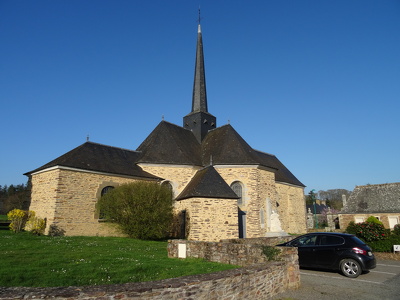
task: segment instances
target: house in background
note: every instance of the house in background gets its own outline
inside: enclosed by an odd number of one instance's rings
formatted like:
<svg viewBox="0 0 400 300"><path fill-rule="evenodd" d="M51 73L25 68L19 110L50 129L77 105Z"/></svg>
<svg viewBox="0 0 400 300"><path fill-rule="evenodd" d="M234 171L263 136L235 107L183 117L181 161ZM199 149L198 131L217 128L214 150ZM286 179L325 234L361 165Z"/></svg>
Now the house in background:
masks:
<svg viewBox="0 0 400 300"><path fill-rule="evenodd" d="M135 151L98 144L89 141L48 163L26 174L32 178L32 201L30 209L36 212L38 217L47 218L47 232L50 226L56 226L68 235L118 235L117 231L101 219L97 206L98 199L108 190L121 184L141 180L157 181L170 187L174 195L174 209L176 214L181 216L181 231L178 235L192 240L215 241L231 238L268 236L281 231L292 233L304 233L306 229L306 213L304 197L304 185L273 155L252 149L230 124L217 127L217 118L208 112L202 36L200 24L198 26L195 71L191 112L183 118L183 126L176 125L163 120L156 127Z"/></svg>
<svg viewBox="0 0 400 300"><path fill-rule="evenodd" d="M356 186L354 190L339 214L339 219L341 228L345 229L352 220L356 223L365 221L370 216L375 216L381 221L386 228L392 228L397 224L399 224L400 218L400 183L389 183L387 184L378 184L372 185Z"/></svg>

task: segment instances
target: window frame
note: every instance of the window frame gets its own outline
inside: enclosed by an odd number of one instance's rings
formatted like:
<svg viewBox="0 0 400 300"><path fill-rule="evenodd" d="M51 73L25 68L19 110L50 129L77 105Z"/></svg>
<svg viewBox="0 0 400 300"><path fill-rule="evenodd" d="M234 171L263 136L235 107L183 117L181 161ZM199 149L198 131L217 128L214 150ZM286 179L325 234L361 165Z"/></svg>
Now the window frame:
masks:
<svg viewBox="0 0 400 300"><path fill-rule="evenodd" d="M230 185L231 190L232 189L239 198L237 200L237 204L238 206L242 206L245 205L244 188L244 184L242 182L235 180L237 181L233 181ZM235 189L236 187L240 187L240 196Z"/></svg>

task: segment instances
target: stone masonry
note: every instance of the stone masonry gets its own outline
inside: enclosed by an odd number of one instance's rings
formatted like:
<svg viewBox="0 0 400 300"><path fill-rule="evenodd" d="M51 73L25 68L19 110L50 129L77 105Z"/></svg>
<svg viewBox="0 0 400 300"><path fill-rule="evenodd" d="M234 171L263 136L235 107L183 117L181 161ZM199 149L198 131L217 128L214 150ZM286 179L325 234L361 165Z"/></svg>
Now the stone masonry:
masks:
<svg viewBox="0 0 400 300"><path fill-rule="evenodd" d="M65 230L67 235L73 235L90 236L97 235L101 236L122 235L109 224L99 221L98 215L97 202L103 188L107 186L117 186L124 183L135 181L135 179L94 173L57 168L49 171L39 173L32 176L32 202L29 210L35 211L38 217L46 218L46 232L48 232L50 225L55 225L60 229Z"/></svg>
<svg viewBox="0 0 400 300"><path fill-rule="evenodd" d="M65 230L67 235L121 235L108 223L100 222L98 213L97 202L103 188L107 186L117 186L124 183L132 182L138 179L65 168L53 168L32 175L32 201L30 209L36 212L39 217L46 218L47 223L46 234L50 225L55 225L59 228ZM242 211L246 212L246 237L264 237L269 231L267 201L271 204L270 210L274 210L279 213L283 231L294 233L300 233L305 232L305 211L303 199L303 188L275 182L274 173L270 170L253 166L214 166L225 181L230 185L234 182L240 182L243 187L243 203L239 207ZM189 239L194 239L214 241L218 240L238 237L238 207L236 200L230 199L199 199L186 199L175 202L174 207L176 214L185 209L189 214L190 220ZM174 196L179 195L192 178L199 168L191 166L151 165L144 164L140 166L148 172L165 179L172 185ZM261 219L261 210L265 218L264 223Z"/></svg>
<svg viewBox="0 0 400 300"><path fill-rule="evenodd" d="M195 198L190 198L175 202L175 208L176 214L185 209L187 215L189 231L188 240L206 241L217 241L228 238L238 238L238 215L236 199L217 199Z"/></svg>

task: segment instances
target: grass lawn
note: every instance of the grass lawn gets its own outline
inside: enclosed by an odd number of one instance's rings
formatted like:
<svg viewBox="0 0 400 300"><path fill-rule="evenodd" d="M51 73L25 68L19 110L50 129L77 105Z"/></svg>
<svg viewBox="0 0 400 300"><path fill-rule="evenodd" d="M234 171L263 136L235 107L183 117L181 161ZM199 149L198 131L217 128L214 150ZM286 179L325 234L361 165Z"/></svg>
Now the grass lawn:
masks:
<svg viewBox="0 0 400 300"><path fill-rule="evenodd" d="M127 238L101 237L61 237L35 236L25 232L16 234L10 231L0 230L0 286L24 286L39 287L62 286L75 286L109 284L158 280L163 279L195 274L207 273L236 268L236 266L208 262L198 259L172 259L167 257L167 242L144 241Z"/></svg>

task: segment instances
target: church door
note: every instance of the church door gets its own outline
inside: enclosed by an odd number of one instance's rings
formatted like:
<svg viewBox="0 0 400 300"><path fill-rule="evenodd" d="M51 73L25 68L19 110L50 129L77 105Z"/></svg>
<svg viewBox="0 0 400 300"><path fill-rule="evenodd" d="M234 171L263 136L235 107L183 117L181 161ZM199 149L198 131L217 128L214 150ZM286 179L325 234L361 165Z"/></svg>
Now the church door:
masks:
<svg viewBox="0 0 400 300"><path fill-rule="evenodd" d="M242 211L243 210L238 209L238 215L239 233L239 238L246 238L246 212Z"/></svg>

